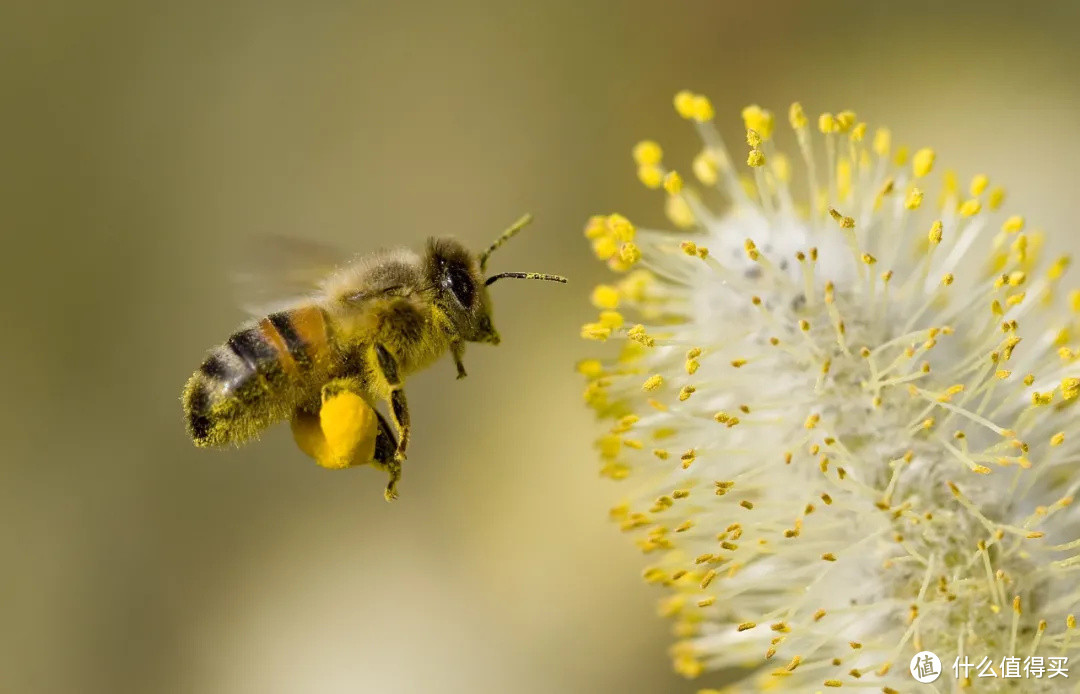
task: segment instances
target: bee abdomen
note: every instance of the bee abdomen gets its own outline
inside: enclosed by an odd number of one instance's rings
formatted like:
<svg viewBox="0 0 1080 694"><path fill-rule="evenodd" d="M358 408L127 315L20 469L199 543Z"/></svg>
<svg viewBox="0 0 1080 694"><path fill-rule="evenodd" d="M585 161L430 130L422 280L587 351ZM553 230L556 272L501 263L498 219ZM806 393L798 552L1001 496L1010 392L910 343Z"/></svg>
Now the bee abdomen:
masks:
<svg viewBox="0 0 1080 694"><path fill-rule="evenodd" d="M255 325L236 332L222 345L214 349L187 383L182 399L189 433L197 446L211 446L241 442L253 437L264 428L288 415L297 404L293 401L304 389L298 385L325 361L327 341L324 316L317 307L304 307L268 316Z"/></svg>

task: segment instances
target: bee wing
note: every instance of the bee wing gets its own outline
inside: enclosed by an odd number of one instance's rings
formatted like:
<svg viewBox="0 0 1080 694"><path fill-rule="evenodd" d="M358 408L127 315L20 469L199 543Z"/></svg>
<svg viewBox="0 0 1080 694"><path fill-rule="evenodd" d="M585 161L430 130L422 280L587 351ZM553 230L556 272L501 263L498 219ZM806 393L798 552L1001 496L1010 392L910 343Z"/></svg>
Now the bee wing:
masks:
<svg viewBox="0 0 1080 694"><path fill-rule="evenodd" d="M262 316L307 302L322 294L322 282L338 268L349 262L351 255L331 245L304 239L277 235L259 237L250 243L243 259L230 277L237 303L246 312L253 316Z"/></svg>

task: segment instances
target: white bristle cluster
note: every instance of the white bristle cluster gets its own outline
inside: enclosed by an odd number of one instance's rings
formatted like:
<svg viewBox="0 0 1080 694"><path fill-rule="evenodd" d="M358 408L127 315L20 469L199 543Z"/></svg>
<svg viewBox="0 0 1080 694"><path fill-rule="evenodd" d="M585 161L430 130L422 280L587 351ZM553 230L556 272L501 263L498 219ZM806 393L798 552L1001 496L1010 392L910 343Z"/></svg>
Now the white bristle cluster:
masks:
<svg viewBox="0 0 1080 694"><path fill-rule="evenodd" d="M1072 614L1080 600L1080 523L1073 497L1080 485L1080 434L1076 405L1080 389L1076 319L1060 303L1080 310L1080 293L1056 301L1067 258L1043 262L1040 234L1003 209L1004 193L980 174L963 187L951 172L939 177L933 150L894 148L884 128L872 135L851 111L820 116L816 135L799 104L788 115L804 165L801 174L774 144L772 114L754 105L744 110L748 154L732 157L721 142L707 98L684 91L674 99L678 113L695 123L705 145L691 167L703 189L695 191L663 163L659 145L643 141L633 150L643 184L665 191L668 215L679 231L641 231L621 215L594 217L585 230L596 254L621 276L592 293L601 316L581 330L585 338L620 344L618 356L582 361L587 403L614 425L598 442L602 473L624 484L627 494L611 515L650 558L644 580L666 588L660 611L676 621L675 668L689 678L720 669L745 673L731 691L771 688L802 692L840 686L887 692L911 690L908 660L919 650L934 651L949 669L956 657L1074 656L1080 646ZM1061 691L1063 678L1024 679L1024 692ZM979 678L977 691L1016 691L1017 681ZM960 684L948 673L931 686L947 691ZM705 204L706 189L720 201Z"/></svg>

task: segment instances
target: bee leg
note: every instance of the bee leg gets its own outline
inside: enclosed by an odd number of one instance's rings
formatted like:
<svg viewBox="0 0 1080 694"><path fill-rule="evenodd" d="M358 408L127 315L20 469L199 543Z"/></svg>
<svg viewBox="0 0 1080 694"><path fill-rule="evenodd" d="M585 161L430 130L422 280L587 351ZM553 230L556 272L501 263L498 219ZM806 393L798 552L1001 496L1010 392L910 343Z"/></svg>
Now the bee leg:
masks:
<svg viewBox="0 0 1080 694"><path fill-rule="evenodd" d="M391 411L400 437L394 457L399 462L406 458L406 450L409 442L410 428L409 414L405 395L400 381L396 359L382 344L375 344L375 350L379 367L390 388L390 401Z"/></svg>
<svg viewBox="0 0 1080 694"><path fill-rule="evenodd" d="M457 379L464 379L467 375L463 362L463 358L465 349L465 343L462 341L456 341L451 343L451 349L457 370Z"/></svg>
<svg viewBox="0 0 1080 694"><path fill-rule="evenodd" d="M378 432L376 436L375 449L373 460L377 466L386 470L390 476L384 495L387 501L392 501L398 497L396 487L401 477L401 462L395 458L397 442L391 429L384 417L376 411L378 422Z"/></svg>

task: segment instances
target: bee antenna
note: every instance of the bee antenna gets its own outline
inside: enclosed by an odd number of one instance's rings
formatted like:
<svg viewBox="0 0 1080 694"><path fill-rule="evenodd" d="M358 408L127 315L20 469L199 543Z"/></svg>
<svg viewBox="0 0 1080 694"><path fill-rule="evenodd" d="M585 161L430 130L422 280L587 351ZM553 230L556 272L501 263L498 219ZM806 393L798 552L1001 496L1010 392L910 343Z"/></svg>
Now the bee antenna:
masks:
<svg viewBox="0 0 1080 694"><path fill-rule="evenodd" d="M510 227L505 231L492 243L490 247L479 255L480 268L482 272L486 265L487 260L490 255L507 241L519 232L533 220L531 214L526 213Z"/></svg>
<svg viewBox="0 0 1080 694"><path fill-rule="evenodd" d="M533 280L540 280L553 281L563 283L567 283L567 278L560 276L551 274L541 273L507 272L494 275L486 279L485 286L489 286L496 281L502 278L513 278Z"/></svg>

